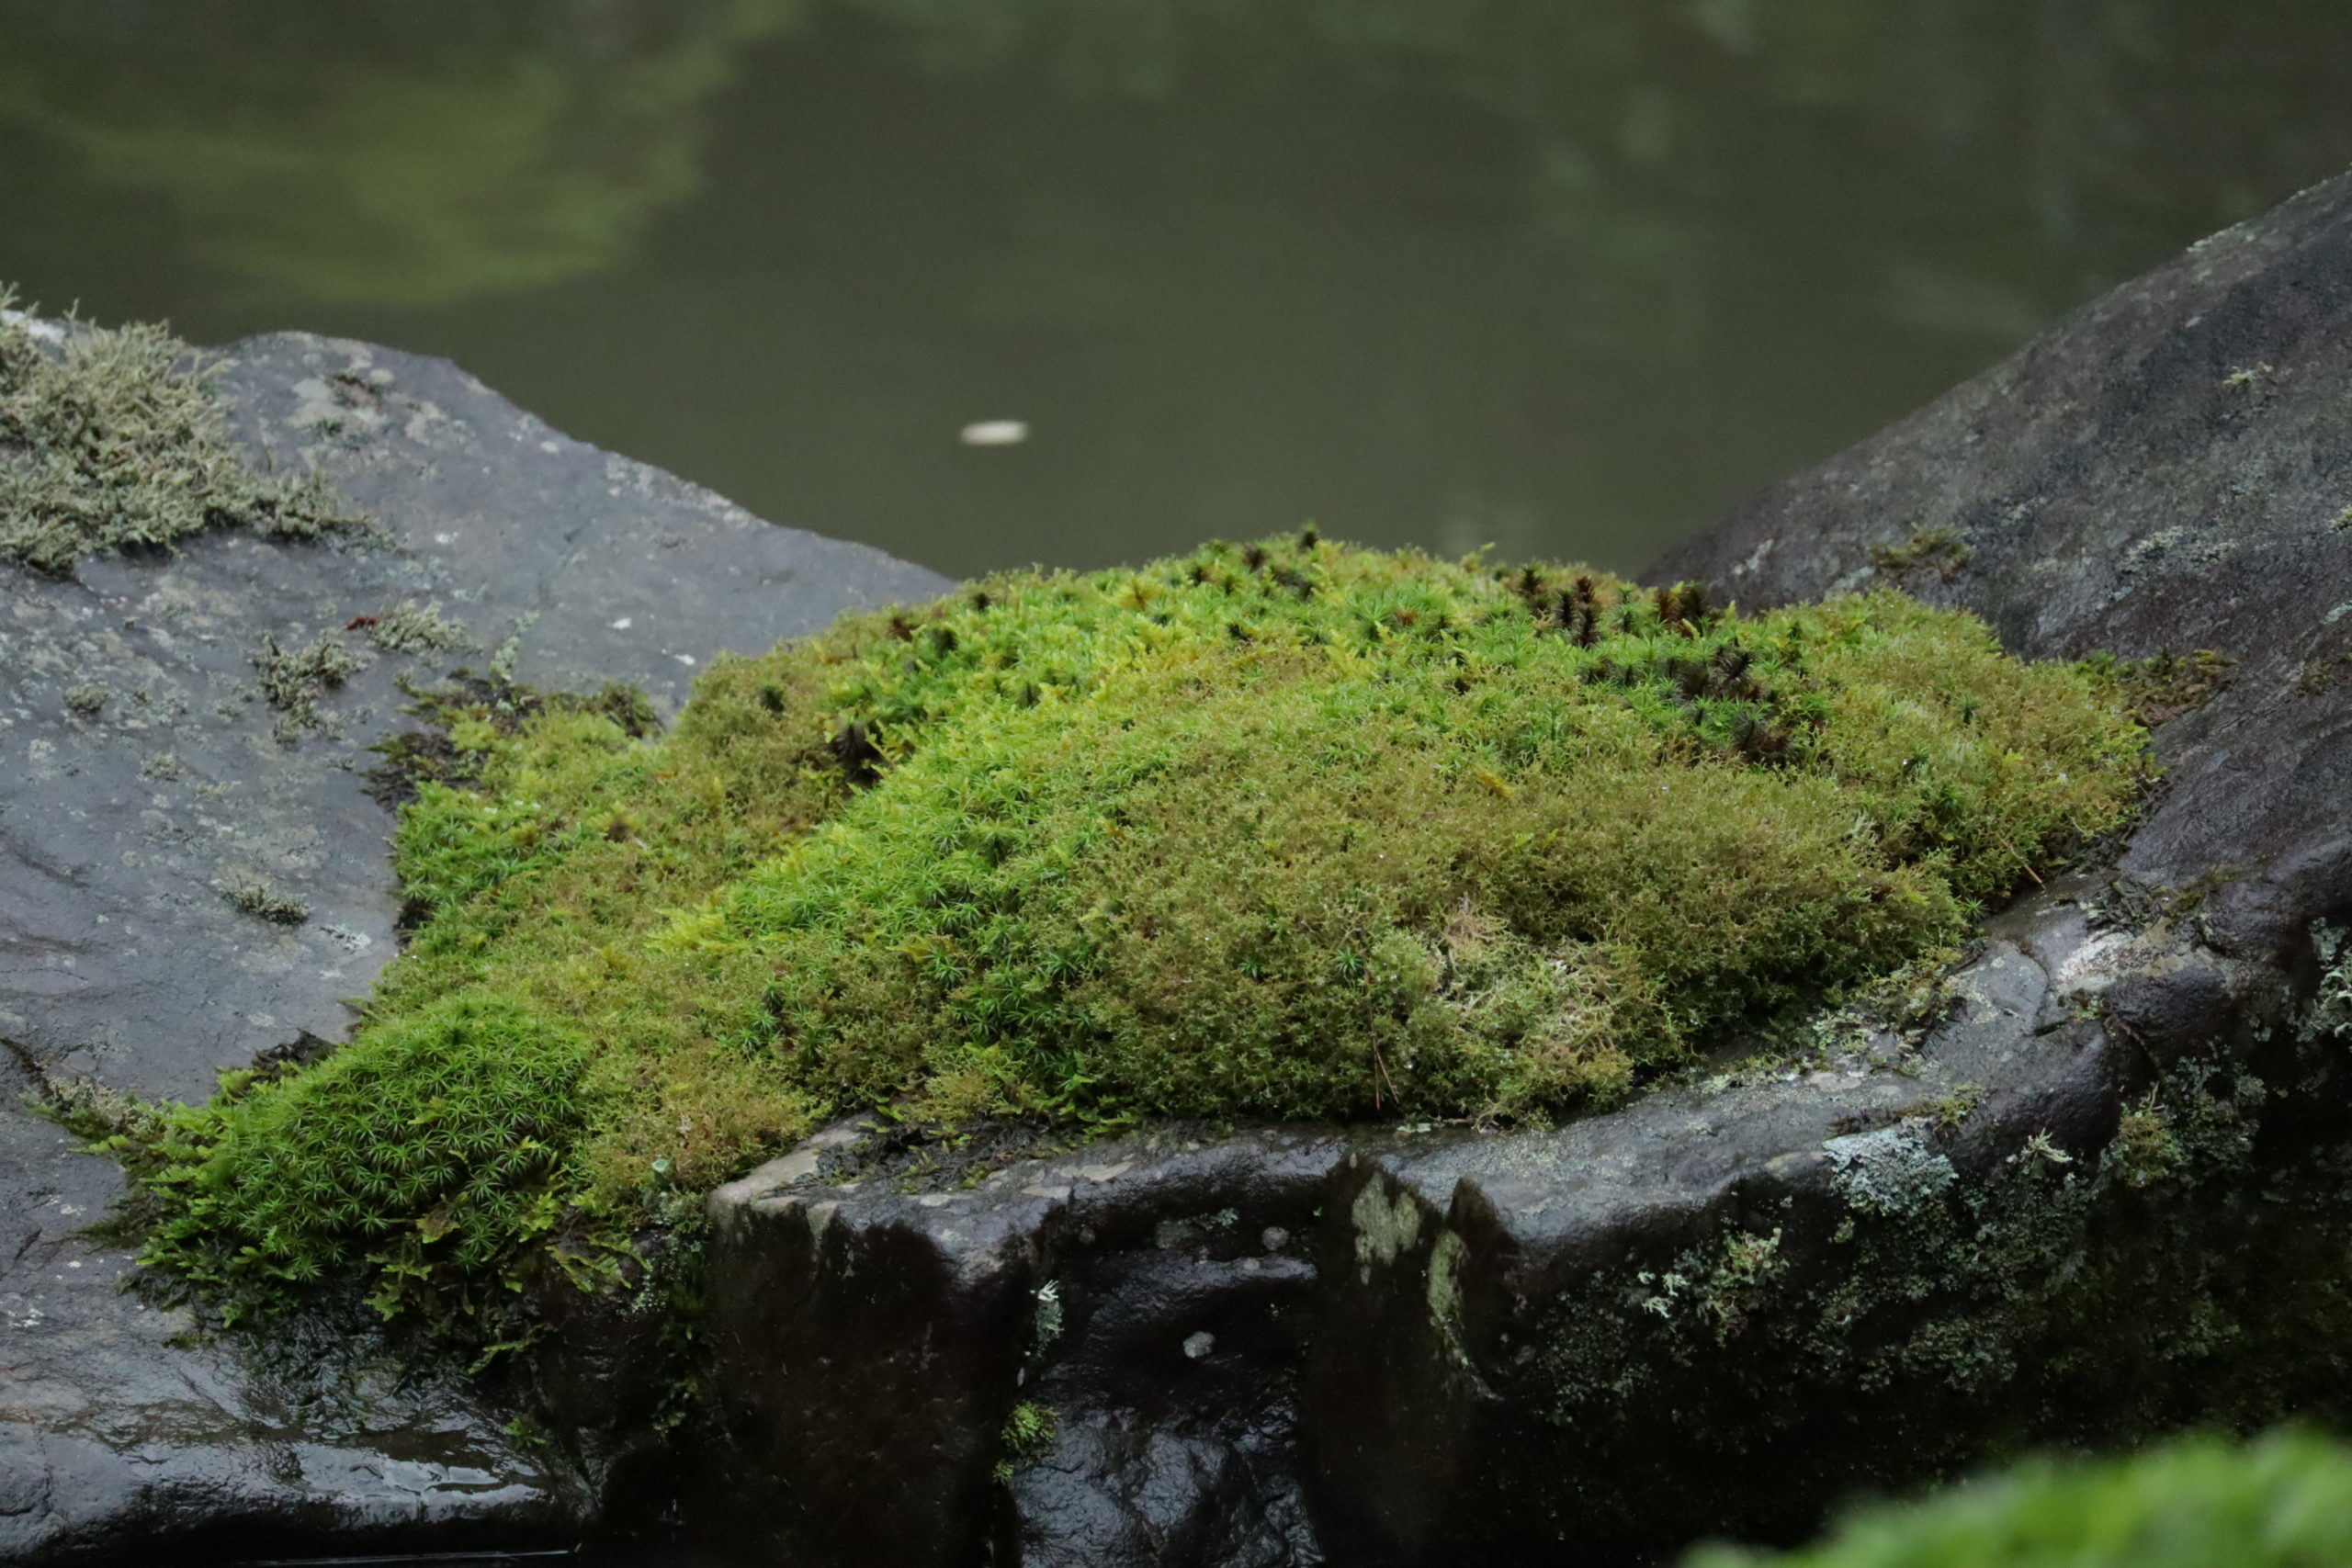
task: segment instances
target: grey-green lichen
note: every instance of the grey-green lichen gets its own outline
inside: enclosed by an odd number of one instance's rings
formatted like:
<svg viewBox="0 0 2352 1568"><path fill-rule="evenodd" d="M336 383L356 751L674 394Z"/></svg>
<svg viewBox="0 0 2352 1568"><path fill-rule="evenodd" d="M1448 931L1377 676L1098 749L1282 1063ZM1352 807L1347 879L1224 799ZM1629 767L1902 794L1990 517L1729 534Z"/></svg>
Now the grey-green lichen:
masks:
<svg viewBox="0 0 2352 1568"><path fill-rule="evenodd" d="M1374 1180L1365 1184L1351 1209L1354 1231L1354 1253L1361 1271L1368 1278L1373 1267L1388 1265L1417 1245L1422 1224L1421 1209L1408 1191L1398 1190L1392 1194L1384 1181Z"/></svg>
<svg viewBox="0 0 2352 1568"><path fill-rule="evenodd" d="M290 926L303 924L309 918L309 905L299 897L279 894L266 881L248 879L231 884L221 891L224 899L242 912L271 923Z"/></svg>
<svg viewBox="0 0 2352 1568"><path fill-rule="evenodd" d="M365 630L376 647L398 655L469 649L474 646L464 626L442 615L438 601L420 605L412 601L386 610L376 615L360 617L355 626Z"/></svg>
<svg viewBox="0 0 2352 1568"><path fill-rule="evenodd" d="M1673 1418L1724 1430L1770 1431L1800 1418L1782 1393L1792 1378L1874 1399L1958 1399L2002 1430L2039 1421L2075 1424L2064 1390L2100 1387L2099 1420L2145 1431L2176 1385L2222 1386L2207 1408L2221 1418L2267 1418L2295 1397L2274 1384L2282 1368L2311 1364L2281 1351L2275 1340L2352 1326L2326 1261L2346 1238L2321 1236L2352 1180L2324 1158L2281 1176L2256 1172L2256 1132L2277 1094L2244 1065L2217 1057L2177 1064L2130 1106L2104 1148L2074 1151L2042 1133L1984 1172L1962 1175L1938 1146L1929 1121L1830 1141L1833 1183L1845 1213L1831 1235L1804 1244L1798 1268L1783 1228L1797 1224L1792 1198L1732 1214L1668 1261L1600 1269L1551 1305L1513 1367L1547 1418L1567 1432L1608 1432L1700 1378L1707 1390ZM1920 1436L1959 1458L1984 1436L1949 1419ZM2251 1267L2240 1252L2257 1247L2270 1261Z"/></svg>
<svg viewBox="0 0 2352 1568"><path fill-rule="evenodd" d="M2347 942L2347 931L2323 920L2314 923L2312 929L2314 946L2324 970L2320 986L2300 1032L2304 1041L2352 1038L2352 942Z"/></svg>
<svg viewBox="0 0 2352 1568"><path fill-rule="evenodd" d="M1688 1250L1667 1270L1636 1270L1633 1280L1646 1294L1640 1299L1639 1311L1662 1322L1695 1325L1710 1329L1716 1343L1724 1344L1745 1325L1749 1314L1770 1300L1772 1289L1789 1266L1781 1253L1781 1229L1755 1234L1734 1226L1724 1231L1718 1247Z"/></svg>
<svg viewBox="0 0 2352 1568"><path fill-rule="evenodd" d="M326 728L327 720L320 702L366 665L367 656L349 648L337 634L327 633L298 649L282 649L274 634L266 633L251 661L259 673L262 694L279 716L275 728L280 741L290 740L304 732Z"/></svg>
<svg viewBox="0 0 2352 1568"><path fill-rule="evenodd" d="M65 575L86 556L124 549L164 549L206 527L243 527L272 537L311 538L359 523L335 509L319 475L265 471L249 462L234 442L212 386L213 369L163 327L142 324L104 329L78 322L43 332L34 318L17 312L14 290L0 284L0 559L47 575Z"/></svg>
<svg viewBox="0 0 2352 1568"><path fill-rule="evenodd" d="M1893 1126L1833 1139L1825 1145L1838 1190L1852 1208L1890 1215L1906 1213L1939 1197L1958 1179L1955 1168L1916 1123L1907 1121Z"/></svg>

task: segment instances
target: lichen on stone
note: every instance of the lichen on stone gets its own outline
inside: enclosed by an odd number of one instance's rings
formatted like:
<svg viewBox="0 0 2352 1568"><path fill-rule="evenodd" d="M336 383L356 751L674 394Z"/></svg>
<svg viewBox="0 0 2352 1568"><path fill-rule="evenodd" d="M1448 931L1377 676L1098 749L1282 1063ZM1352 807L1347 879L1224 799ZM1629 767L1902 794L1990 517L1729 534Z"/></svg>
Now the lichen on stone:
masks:
<svg viewBox="0 0 2352 1568"><path fill-rule="evenodd" d="M443 615L438 601L421 604L412 602L390 607L376 615L359 617L349 629L364 629L376 647L397 655L469 649L475 645L462 625Z"/></svg>
<svg viewBox="0 0 2352 1568"><path fill-rule="evenodd" d="M1907 1122L1830 1140L1823 1146L1831 1162L1834 1182L1849 1205L1884 1214L1904 1214L1937 1198L1958 1179L1952 1165L1917 1125Z"/></svg>
<svg viewBox="0 0 2352 1568"><path fill-rule="evenodd" d="M1376 1179L1366 1183L1350 1210L1354 1232L1353 1249L1359 1267L1368 1279L1372 1268L1387 1266L1417 1244L1423 1222L1420 1206L1409 1192L1400 1190L1390 1192L1386 1183Z"/></svg>
<svg viewBox="0 0 2352 1568"><path fill-rule="evenodd" d="M272 537L312 538L360 524L335 509L321 476L258 470L236 446L212 387L212 372L189 347L160 327L140 324L107 329L74 321L51 343L34 333L34 319L15 310L15 292L0 284L0 559L45 575L65 575L90 555L129 549L165 549L207 527L242 527Z"/></svg>
<svg viewBox="0 0 2352 1568"><path fill-rule="evenodd" d="M2209 1420L2259 1422L2297 1407L2322 1360L2338 1376L2346 1359L2333 1348L2352 1325L2338 1282L2351 1179L2338 1157L2262 1168L2256 1137L2276 1098L2242 1061L2183 1061L2160 1076L2104 1149L2067 1148L2045 1134L2027 1135L2014 1156L1962 1175L1924 1125L1849 1141L1848 1177L1870 1173L1863 1191L1838 1181L1844 1220L1829 1230L1797 1203L1749 1202L1773 1215L1774 1247L1764 1250L1758 1214L1717 1220L1664 1263L1631 1258L1565 1290L1542 1308L1509 1364L1510 1396L1541 1412L1568 1444L1666 1420L1692 1446L1731 1432L1748 1451L1840 1403L1837 1390L1905 1438L1881 1484L1928 1473L2034 1430L2128 1440L2178 1420L2179 1400ZM1816 1393L1801 1409L1785 1393L1800 1381ZM1852 1461L1872 1474L1881 1456L1862 1452ZM1845 1439L1815 1426L1812 1436L1832 1445ZM1730 1314L1695 1309L1721 1299ZM1883 1201L1890 1171L1897 1204Z"/></svg>
<svg viewBox="0 0 2352 1568"><path fill-rule="evenodd" d="M280 740L290 740L304 732L324 729L328 723L320 703L367 664L367 655L349 647L337 634L328 633L296 649L282 649L274 633L266 633L251 661L258 672L262 695L277 716L275 728Z"/></svg>
<svg viewBox="0 0 2352 1568"><path fill-rule="evenodd" d="M299 897L280 894L266 881L248 879L229 884L222 891L223 899L242 912L270 923L289 926L301 925L309 919L310 911L307 903Z"/></svg>
<svg viewBox="0 0 2352 1568"><path fill-rule="evenodd" d="M2320 983L2301 1027L2301 1037L2308 1040L2352 1038L2352 943L2344 929L2324 920L2313 923L2312 931L2315 952L2323 969Z"/></svg>

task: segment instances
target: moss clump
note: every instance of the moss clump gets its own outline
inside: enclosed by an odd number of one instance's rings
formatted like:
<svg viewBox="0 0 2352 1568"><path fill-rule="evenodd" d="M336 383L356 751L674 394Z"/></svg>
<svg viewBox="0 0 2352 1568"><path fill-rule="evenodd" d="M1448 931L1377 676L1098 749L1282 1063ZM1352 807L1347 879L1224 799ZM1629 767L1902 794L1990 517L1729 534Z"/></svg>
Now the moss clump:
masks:
<svg viewBox="0 0 2352 1568"><path fill-rule="evenodd" d="M2084 666L2111 701L2125 708L2143 725L2152 728L2207 705L2227 687L2234 675L2235 661L2209 649L2177 657L2167 649L2143 660L2123 660L2106 654L2094 655Z"/></svg>
<svg viewBox="0 0 2352 1568"><path fill-rule="evenodd" d="M262 694L278 716L274 727L280 740L290 740L305 731L325 729L328 721L320 703L366 665L366 656L350 649L340 637L331 632L297 649L282 649L274 634L266 633L251 661L258 673Z"/></svg>
<svg viewBox="0 0 2352 1568"><path fill-rule="evenodd" d="M130 548L164 548L208 526L239 526L272 536L310 538L356 522L335 512L318 476L257 472L237 449L205 371L189 348L161 328L143 324L105 330L77 324L51 350L35 338L31 320L13 314L14 292L0 285L0 558L44 574L63 575L86 555Z"/></svg>
<svg viewBox="0 0 2352 1568"><path fill-rule="evenodd" d="M577 1121L563 1123L558 1206L605 1235L732 1174L825 1112L876 1105L949 1122L1006 1111L1100 1123L1148 1116L1545 1118L1616 1101L1708 1035L1882 976L1962 930L1973 904L2129 814L2143 768L2143 734L2075 669L2009 660L1978 621L1885 592L1744 617L1690 588L1648 592L1605 578L1355 551L1306 537L1096 574L1004 576L922 610L854 617L812 640L715 663L671 735L643 741L594 705L446 705L443 743L409 745L414 782L395 849L415 940L387 976L338 1071L359 1072L440 1009L478 1007L586 1046ZM342 1231L338 1195L282 1191L311 1216L192 1259L209 1223L180 1223L148 1255L165 1267L255 1277L380 1262L387 1233ZM299 1119L244 1120L232 1103L201 1141L206 1160L261 1160ZM432 1120L300 1134L390 1145L420 1167L458 1156ZM437 1208L372 1210L434 1257ZM541 1231L518 1227L472 1262L522 1268ZM151 1187L170 1207L200 1169L176 1159ZM271 1102L305 1105L295 1078Z"/></svg>
<svg viewBox="0 0 2352 1568"><path fill-rule="evenodd" d="M134 1158L159 1219L150 1247L169 1256L190 1286L218 1286L230 1318L254 1302L255 1279L311 1284L336 1267L363 1262L375 1275L375 1303L386 1313L416 1304L442 1317L468 1319L496 1304L481 1299L518 1244L554 1233L569 1209L570 1168L590 1107L582 1084L593 1051L586 1039L513 1003L458 997L370 1031L367 1049L336 1053L304 1071L232 1075L216 1100L201 1110L174 1109ZM560 1245L546 1250L556 1262L594 1269L594 1249Z"/></svg>
<svg viewBox="0 0 2352 1568"><path fill-rule="evenodd" d="M1876 572L1899 581L1932 577L1949 583L1973 559L1973 548L1951 530L1916 528L1908 539L1899 546L1873 544L1869 551Z"/></svg>
<svg viewBox="0 0 2352 1568"><path fill-rule="evenodd" d="M223 891L223 898L240 911L272 923L296 927L306 922L310 913L308 904L300 898L278 894L268 883L260 881L246 881L232 885Z"/></svg>
<svg viewBox="0 0 2352 1568"><path fill-rule="evenodd" d="M1823 1545L1787 1554L1704 1549L1688 1560L1689 1568L2302 1568L2352 1561L2352 1452L2314 1434L2289 1432L2240 1447L2211 1437L2188 1439L2125 1460L2091 1464L2034 1461L1912 1505L1871 1508L1849 1519Z"/></svg>
<svg viewBox="0 0 2352 1568"><path fill-rule="evenodd" d="M396 654L453 650L474 646L462 625L443 615L437 600L422 605L411 602L387 609L379 615L357 617L346 629L365 631L377 647Z"/></svg>
<svg viewBox="0 0 2352 1568"><path fill-rule="evenodd" d="M1000 1434L1001 1456L992 1473L1000 1483L1010 1482L1018 1472L1034 1466L1050 1452L1059 1430L1058 1415L1050 1406L1026 1400L1014 1406Z"/></svg>

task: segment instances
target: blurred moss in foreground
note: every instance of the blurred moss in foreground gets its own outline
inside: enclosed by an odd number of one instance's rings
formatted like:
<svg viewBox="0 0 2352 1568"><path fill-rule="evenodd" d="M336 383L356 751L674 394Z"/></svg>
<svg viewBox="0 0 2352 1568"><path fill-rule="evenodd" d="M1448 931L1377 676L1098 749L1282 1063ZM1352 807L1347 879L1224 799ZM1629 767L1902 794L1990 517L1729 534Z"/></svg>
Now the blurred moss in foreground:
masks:
<svg viewBox="0 0 2352 1568"><path fill-rule="evenodd" d="M2335 1568L2352 1562L2352 1450L2314 1433L2291 1431L2241 1446L2210 1436L2188 1439L2125 1460L2089 1463L2033 1461L1909 1505L1876 1506L1855 1514L1821 1544L1787 1554L1709 1548L1686 1558L1685 1568Z"/></svg>

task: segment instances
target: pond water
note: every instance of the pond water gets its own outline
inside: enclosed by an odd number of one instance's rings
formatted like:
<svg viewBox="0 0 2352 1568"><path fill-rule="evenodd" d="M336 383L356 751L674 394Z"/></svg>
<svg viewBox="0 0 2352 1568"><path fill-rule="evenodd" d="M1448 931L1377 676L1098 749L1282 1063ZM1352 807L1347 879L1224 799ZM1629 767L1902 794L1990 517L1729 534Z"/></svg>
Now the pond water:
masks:
<svg viewBox="0 0 2352 1568"><path fill-rule="evenodd" d="M1022 562L1098 565L1301 524L1363 541L1565 555L1630 569L1746 493L1917 405L2108 285L2352 162L2352 8L2333 0L0 0L0 278L100 317L165 316L200 342L296 325L447 355L563 428L706 481L775 520L857 538L958 574ZM967 444L980 422L1019 422L1026 439Z"/></svg>

